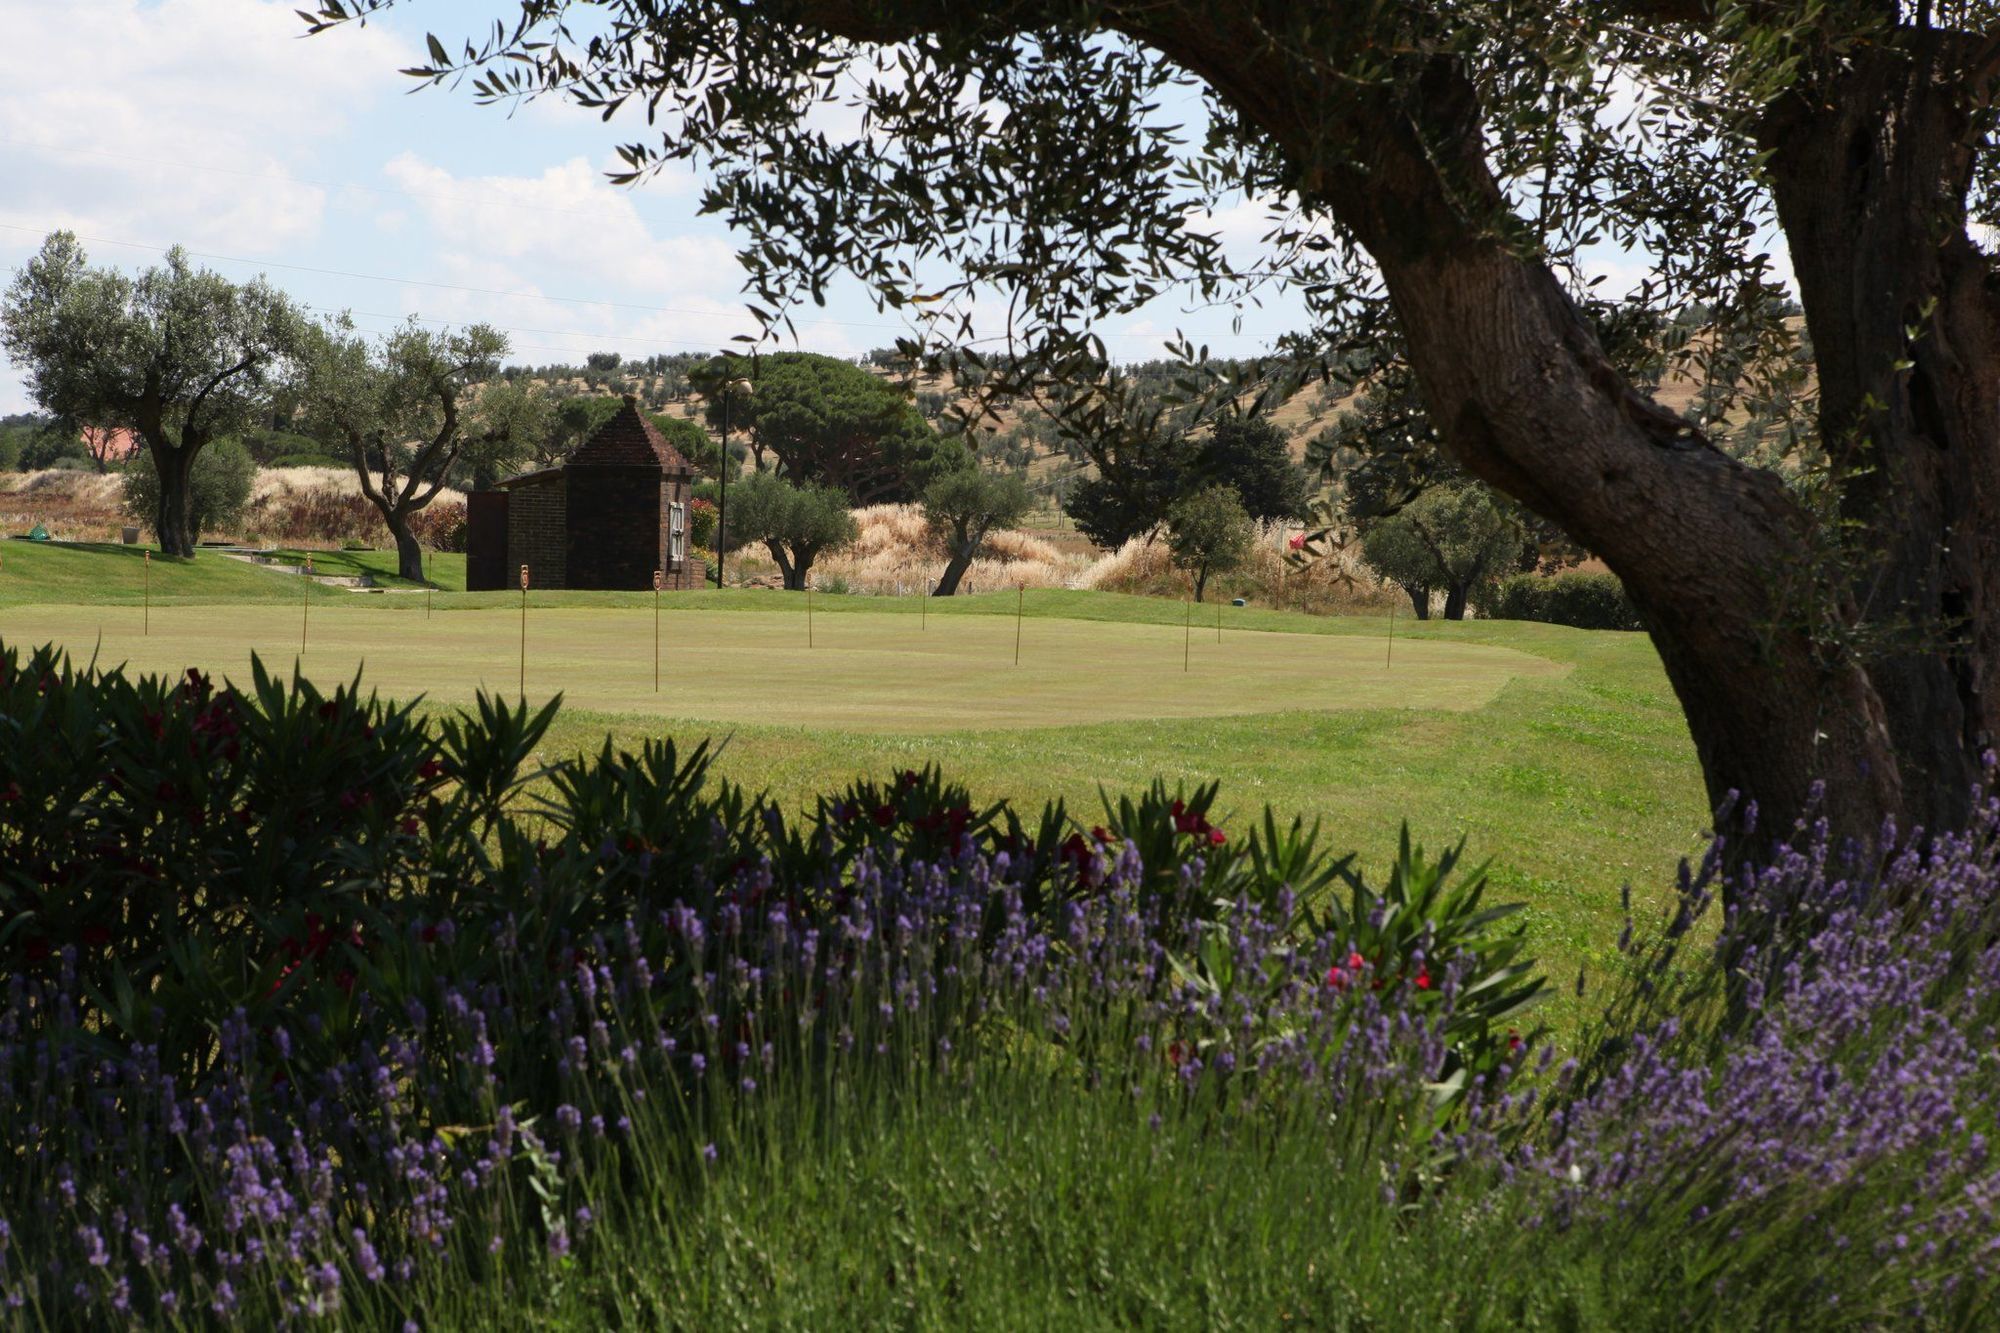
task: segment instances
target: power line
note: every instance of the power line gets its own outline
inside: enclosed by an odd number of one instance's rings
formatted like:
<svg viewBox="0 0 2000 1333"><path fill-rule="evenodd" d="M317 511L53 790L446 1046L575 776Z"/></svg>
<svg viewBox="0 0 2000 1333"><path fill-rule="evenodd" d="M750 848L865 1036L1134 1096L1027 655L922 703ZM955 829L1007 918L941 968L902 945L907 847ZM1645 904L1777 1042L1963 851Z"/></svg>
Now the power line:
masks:
<svg viewBox="0 0 2000 1333"><path fill-rule="evenodd" d="M265 259L254 259L188 249L185 254L207 260L406 286L414 286L514 299L530 299L565 304L590 306L650 313L669 313L712 317L718 312L553 295L534 292L514 291L289 263ZM105 245L164 253L173 247L88 236L78 238L91 245ZM909 330L906 325L827 320L822 322L846 327ZM46 234L46 230L0 222L0 229L31 234Z"/></svg>
<svg viewBox="0 0 2000 1333"><path fill-rule="evenodd" d="M205 260L403 286L411 286L512 299L522 299L657 314L671 313L708 318L718 318L720 312L498 289L297 264L183 249L185 254ZM917 331L907 324L818 319L811 322L837 327L887 330L909 334ZM164 254L173 247L108 238L81 236L77 239L89 244L135 249ZM1164 341L1164 335L1156 332L1104 331L1100 337L1144 338ZM56 230L0 222L0 230L34 235ZM1207 342L1226 337L1254 337L1234 330L1228 333L1188 334L1182 336ZM641 339L623 335L581 333L574 336L674 343L672 339ZM567 331L545 331L570 337ZM707 346L707 343L686 343L681 345Z"/></svg>

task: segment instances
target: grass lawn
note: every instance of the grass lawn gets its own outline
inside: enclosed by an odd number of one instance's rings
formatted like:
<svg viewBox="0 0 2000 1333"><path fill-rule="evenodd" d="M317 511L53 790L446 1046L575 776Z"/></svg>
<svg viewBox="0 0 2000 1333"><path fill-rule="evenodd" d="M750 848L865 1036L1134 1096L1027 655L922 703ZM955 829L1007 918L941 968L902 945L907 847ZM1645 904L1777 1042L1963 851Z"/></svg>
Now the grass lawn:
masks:
<svg viewBox="0 0 2000 1333"><path fill-rule="evenodd" d="M1494 858L1499 895L1528 901L1538 949L1562 978L1611 958L1623 882L1642 903L1665 895L1676 859L1697 849L1706 806L1686 724L1646 637L1514 622L1398 622L1390 660L1384 620L1226 608L1220 644L1209 606L1188 638L1180 603L1096 593L1031 591L1022 602L1021 667L1013 666L1015 594L934 600L815 596L809 647L803 596L737 590L671 594L663 599L664 688L653 694L651 594L530 593L528 695L564 692L569 704L549 742L566 751L656 735L729 737L719 770L787 801L804 801L857 775L935 761L981 797L1033 804L1059 796L1091 823L1099 789L1135 790L1152 780L1222 783L1221 806L1239 826L1264 808L1325 820L1330 841L1380 865L1403 819L1431 846L1466 837L1475 856ZM0 641L53 641L153 670L196 665L240 675L252 648L288 668L299 649L303 587L295 578L205 553L188 562L154 560L150 635L141 636L139 551L3 543L0 547ZM346 677L365 658L367 680L389 693L460 702L481 686L514 693L520 647L519 593L437 594L360 594L314 587L305 667L317 675ZM316 568L390 572L393 552L314 553ZM462 586L462 557L437 557L438 582Z"/></svg>

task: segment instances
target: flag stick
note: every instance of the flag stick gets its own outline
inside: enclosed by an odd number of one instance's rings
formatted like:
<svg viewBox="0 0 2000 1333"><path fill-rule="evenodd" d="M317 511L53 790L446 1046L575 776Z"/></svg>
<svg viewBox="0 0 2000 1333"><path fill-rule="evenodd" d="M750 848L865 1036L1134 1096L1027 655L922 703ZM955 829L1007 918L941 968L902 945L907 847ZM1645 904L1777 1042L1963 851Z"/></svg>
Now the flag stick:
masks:
<svg viewBox="0 0 2000 1333"><path fill-rule="evenodd" d="M1393 653L1393 641L1395 621L1396 603L1392 600L1389 617L1387 645L1385 652L1385 670L1391 665Z"/></svg>
<svg viewBox="0 0 2000 1333"><path fill-rule="evenodd" d="M302 575L302 596L301 657L306 649L309 619L310 589L312 585L313 567L312 558L309 553L305 559Z"/></svg>
<svg viewBox="0 0 2000 1333"><path fill-rule="evenodd" d="M525 650L527 623L528 593L530 582L529 566L523 563L520 567L521 614L519 673L519 692L523 705L525 705Z"/></svg>
<svg viewBox="0 0 2000 1333"><path fill-rule="evenodd" d="M149 635L150 611L150 549L143 551L144 577L144 585L142 619L142 634Z"/></svg>
<svg viewBox="0 0 2000 1333"><path fill-rule="evenodd" d="M1184 596L1184 673L1190 669L1191 638L1191 616L1192 596Z"/></svg>
<svg viewBox="0 0 2000 1333"><path fill-rule="evenodd" d="M1020 658L1022 631L1022 620L1025 584L1017 585L1017 631L1015 649L1015 665L1019 666Z"/></svg>
<svg viewBox="0 0 2000 1333"><path fill-rule="evenodd" d="M810 649L813 645L813 589L809 576L806 582L806 600L808 615L808 645Z"/></svg>
<svg viewBox="0 0 2000 1333"><path fill-rule="evenodd" d="M1218 644L1222 642L1223 614L1222 601L1218 601L1216 609L1217 614L1216 619L1216 640Z"/></svg>
<svg viewBox="0 0 2000 1333"><path fill-rule="evenodd" d="M653 583L654 597L654 692L658 694L660 686L660 594L663 582L663 571L655 570Z"/></svg>

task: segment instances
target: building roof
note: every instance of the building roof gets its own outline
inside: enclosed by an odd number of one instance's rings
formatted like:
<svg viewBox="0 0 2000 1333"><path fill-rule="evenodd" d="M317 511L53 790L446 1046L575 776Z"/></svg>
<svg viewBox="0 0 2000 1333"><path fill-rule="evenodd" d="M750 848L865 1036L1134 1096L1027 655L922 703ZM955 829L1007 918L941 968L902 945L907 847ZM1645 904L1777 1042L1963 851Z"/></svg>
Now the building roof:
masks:
<svg viewBox="0 0 2000 1333"><path fill-rule="evenodd" d="M602 467L657 466L668 472L689 472L693 470L688 461L639 410L634 395L626 395L621 409L570 455L566 462L567 467Z"/></svg>

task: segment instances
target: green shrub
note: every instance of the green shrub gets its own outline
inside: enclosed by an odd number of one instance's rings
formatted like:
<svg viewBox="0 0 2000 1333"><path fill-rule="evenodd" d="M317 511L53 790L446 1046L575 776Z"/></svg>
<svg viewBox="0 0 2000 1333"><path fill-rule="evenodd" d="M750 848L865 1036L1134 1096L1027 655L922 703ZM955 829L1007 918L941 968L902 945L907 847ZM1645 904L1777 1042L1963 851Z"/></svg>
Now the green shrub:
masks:
<svg viewBox="0 0 2000 1333"><path fill-rule="evenodd" d="M248 452L240 443L224 439L210 444L195 458L190 477L190 526L196 534L227 528L239 522L249 500L256 468ZM151 529L157 522L159 489L158 476L149 450L141 450L124 469L124 511Z"/></svg>
<svg viewBox="0 0 2000 1333"><path fill-rule="evenodd" d="M1606 573L1570 572L1552 576L1518 574L1505 579L1479 601L1478 610L1486 618L1536 621L1589 629L1636 631L1646 627L1616 576Z"/></svg>

